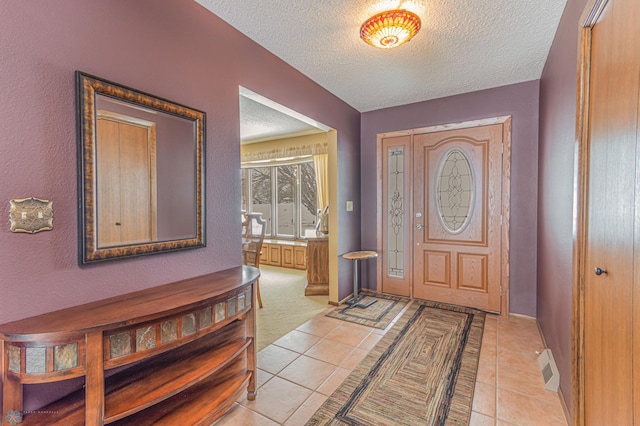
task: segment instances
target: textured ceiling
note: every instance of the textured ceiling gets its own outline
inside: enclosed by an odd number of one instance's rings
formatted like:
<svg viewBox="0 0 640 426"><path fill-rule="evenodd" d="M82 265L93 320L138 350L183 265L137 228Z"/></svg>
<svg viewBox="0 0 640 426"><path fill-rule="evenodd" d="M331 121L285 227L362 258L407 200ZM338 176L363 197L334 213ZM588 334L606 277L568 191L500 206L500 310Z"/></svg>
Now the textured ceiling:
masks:
<svg viewBox="0 0 640 426"><path fill-rule="evenodd" d="M329 130L330 129L283 106L269 100L244 88L240 88L240 111L241 121L240 125L241 143L245 144L317 133Z"/></svg>
<svg viewBox="0 0 640 426"><path fill-rule="evenodd" d="M363 112L521 82L540 78L545 61L567 0L418 0L414 1L368 0L195 0L246 35L359 111ZM362 22L375 13L394 8L402 8L416 12L422 19L422 29L412 41L395 49L385 50L373 48L359 39L359 29Z"/></svg>

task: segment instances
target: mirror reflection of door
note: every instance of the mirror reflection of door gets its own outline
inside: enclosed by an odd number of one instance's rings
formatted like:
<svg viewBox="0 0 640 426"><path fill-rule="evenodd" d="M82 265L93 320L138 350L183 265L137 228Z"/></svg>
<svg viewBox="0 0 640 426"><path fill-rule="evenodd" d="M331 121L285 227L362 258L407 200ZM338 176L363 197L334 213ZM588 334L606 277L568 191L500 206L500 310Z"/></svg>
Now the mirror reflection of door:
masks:
<svg viewBox="0 0 640 426"><path fill-rule="evenodd" d="M155 123L113 112L99 110L96 124L97 140L96 146L97 194L97 220L98 224L97 247L103 247L142 243L157 240L156 211L156 150Z"/></svg>

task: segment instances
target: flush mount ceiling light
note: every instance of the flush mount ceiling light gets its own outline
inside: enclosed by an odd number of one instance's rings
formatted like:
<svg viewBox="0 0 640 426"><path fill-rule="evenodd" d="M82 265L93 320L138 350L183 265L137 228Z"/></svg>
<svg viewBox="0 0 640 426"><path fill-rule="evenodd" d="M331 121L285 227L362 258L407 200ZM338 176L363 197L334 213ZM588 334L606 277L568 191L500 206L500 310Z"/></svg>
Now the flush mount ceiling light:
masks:
<svg viewBox="0 0 640 426"><path fill-rule="evenodd" d="M374 15L361 25L360 32L360 36L364 41L372 46L380 48L391 48L396 47L410 40L415 36L421 27L421 19L415 14L405 10L390 10Z"/></svg>

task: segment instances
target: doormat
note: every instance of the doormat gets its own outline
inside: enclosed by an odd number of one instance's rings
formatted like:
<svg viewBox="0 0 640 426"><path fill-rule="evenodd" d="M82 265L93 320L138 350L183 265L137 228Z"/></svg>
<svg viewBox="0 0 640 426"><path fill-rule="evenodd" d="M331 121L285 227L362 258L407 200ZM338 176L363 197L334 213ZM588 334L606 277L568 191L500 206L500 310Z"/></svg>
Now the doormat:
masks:
<svg viewBox="0 0 640 426"><path fill-rule="evenodd" d="M419 301L412 304L357 367L307 422L307 426L328 425L379 425L396 426L469 424L485 317L485 312L440 303Z"/></svg>
<svg viewBox="0 0 640 426"><path fill-rule="evenodd" d="M380 329L385 329L407 304L410 300L406 297L387 295L383 295L371 292L360 291L360 303L364 304L376 299L375 303L366 308L339 307L326 314L327 316Z"/></svg>

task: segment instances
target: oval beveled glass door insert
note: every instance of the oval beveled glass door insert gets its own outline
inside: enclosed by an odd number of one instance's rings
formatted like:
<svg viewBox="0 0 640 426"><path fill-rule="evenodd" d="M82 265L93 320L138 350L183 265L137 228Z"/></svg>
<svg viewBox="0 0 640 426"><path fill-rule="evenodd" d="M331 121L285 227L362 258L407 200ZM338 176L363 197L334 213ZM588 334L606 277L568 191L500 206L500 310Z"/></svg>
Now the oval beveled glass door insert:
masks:
<svg viewBox="0 0 640 426"><path fill-rule="evenodd" d="M446 154L442 158L439 168L436 185L436 202L438 213L444 228L451 233L457 233L462 232L469 222L471 218L474 198L474 186L472 169L468 158L460 149L453 149Z"/></svg>

